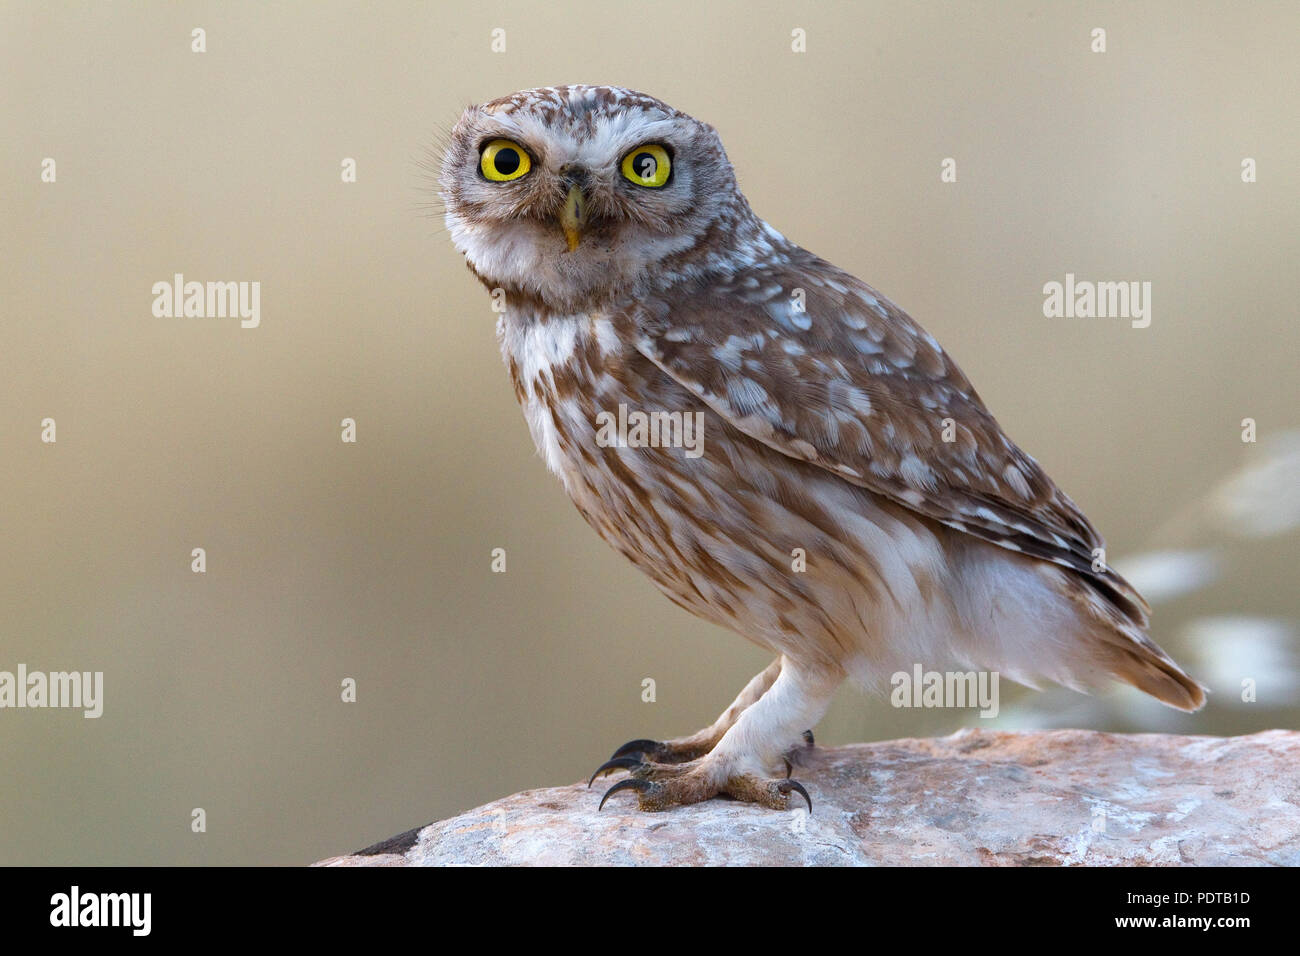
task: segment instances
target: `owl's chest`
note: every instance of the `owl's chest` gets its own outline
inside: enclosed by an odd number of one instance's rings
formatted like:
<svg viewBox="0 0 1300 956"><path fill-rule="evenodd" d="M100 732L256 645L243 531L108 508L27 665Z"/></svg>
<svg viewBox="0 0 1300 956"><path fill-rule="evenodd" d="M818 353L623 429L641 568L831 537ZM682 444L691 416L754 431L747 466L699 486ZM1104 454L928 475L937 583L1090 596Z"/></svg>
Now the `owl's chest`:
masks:
<svg viewBox="0 0 1300 956"><path fill-rule="evenodd" d="M503 318L499 327L502 350L516 394L534 442L550 470L571 489L592 435L591 420L601 397L616 388L610 370L622 360L608 336L602 348L600 319L590 315L518 319Z"/></svg>
<svg viewBox="0 0 1300 956"><path fill-rule="evenodd" d="M503 354L535 446L588 522L607 540L623 551L645 551L648 539L664 537L663 514L676 510L666 505L680 497L682 487L704 480L708 462L704 452L707 411L698 400L618 336L603 316L579 316L513 326L503 321L501 332Z"/></svg>
<svg viewBox="0 0 1300 956"><path fill-rule="evenodd" d="M537 319L514 326L504 319L500 331L503 354L534 443L548 466L575 499L594 490L608 471L620 471L623 466L608 460L610 452L638 446L627 442L629 423L634 427L649 410L643 406L674 402L668 393L679 388L633 348L618 338L609 319L599 314Z"/></svg>
<svg viewBox="0 0 1300 956"><path fill-rule="evenodd" d="M584 317L547 326L502 327L502 346L518 398L536 446L588 524L678 604L707 619L742 632L768 646L780 647L786 632L811 632L826 622L791 618L797 598L813 609L836 604L871 563L841 528L861 528L861 537L879 540L887 523L867 493L744 436L703 405L702 401L613 333L599 317ZM829 559L806 573L786 573L795 554L846 555L847 571ZM893 581L880 592L895 593Z"/></svg>

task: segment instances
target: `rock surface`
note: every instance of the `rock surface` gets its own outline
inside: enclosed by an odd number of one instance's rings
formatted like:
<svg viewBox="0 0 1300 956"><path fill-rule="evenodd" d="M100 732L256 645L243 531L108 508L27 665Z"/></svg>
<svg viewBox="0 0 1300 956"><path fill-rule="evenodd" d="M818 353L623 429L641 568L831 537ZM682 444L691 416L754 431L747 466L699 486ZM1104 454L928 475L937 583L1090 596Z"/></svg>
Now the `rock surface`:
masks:
<svg viewBox="0 0 1300 956"><path fill-rule="evenodd" d="M1300 732L1275 730L1237 738L1107 734L1088 731L1010 732L964 730L946 738L901 740L813 750L795 774L813 796L814 810L775 811L719 800L659 813L638 813L633 793L615 795L601 812L596 811L604 786L573 786L525 791L401 835L354 854L321 861L325 866L501 865L1300 865Z"/></svg>

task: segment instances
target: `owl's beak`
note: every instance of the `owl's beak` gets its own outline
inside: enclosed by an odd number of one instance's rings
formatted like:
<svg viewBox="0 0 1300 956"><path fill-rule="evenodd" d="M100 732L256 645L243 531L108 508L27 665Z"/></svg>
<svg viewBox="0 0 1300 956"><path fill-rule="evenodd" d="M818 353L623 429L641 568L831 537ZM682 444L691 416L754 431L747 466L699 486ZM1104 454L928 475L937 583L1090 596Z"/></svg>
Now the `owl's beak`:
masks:
<svg viewBox="0 0 1300 956"><path fill-rule="evenodd" d="M560 224L563 230L568 246L568 250L572 252L578 248L585 217L585 201L581 188L575 184L570 187L560 215Z"/></svg>

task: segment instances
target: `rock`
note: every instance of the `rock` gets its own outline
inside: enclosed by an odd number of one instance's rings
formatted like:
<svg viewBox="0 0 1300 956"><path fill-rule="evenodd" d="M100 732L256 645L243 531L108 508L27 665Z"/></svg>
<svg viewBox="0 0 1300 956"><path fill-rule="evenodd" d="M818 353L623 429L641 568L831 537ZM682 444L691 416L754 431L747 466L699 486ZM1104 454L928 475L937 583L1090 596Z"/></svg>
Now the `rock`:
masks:
<svg viewBox="0 0 1300 956"><path fill-rule="evenodd" d="M1088 731L1010 732L964 730L945 738L901 740L813 750L795 774L813 796L814 810L775 811L719 800L659 813L638 813L631 793L615 795L600 813L601 783L524 791L348 855L321 861L321 866L499 865L1300 865L1300 732L1275 730L1237 738L1107 734Z"/></svg>

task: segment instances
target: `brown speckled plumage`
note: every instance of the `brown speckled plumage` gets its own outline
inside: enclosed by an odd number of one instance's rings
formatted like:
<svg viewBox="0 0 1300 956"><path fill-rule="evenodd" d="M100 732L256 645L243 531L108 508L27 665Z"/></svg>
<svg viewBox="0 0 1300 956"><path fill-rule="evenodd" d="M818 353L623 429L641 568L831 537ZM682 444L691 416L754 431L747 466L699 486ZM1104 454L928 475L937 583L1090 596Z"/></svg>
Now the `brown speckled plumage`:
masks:
<svg viewBox="0 0 1300 956"><path fill-rule="evenodd" d="M714 130L644 94L606 87L563 87L521 92L467 111L453 133L442 171L449 230L477 277L506 298L498 330L505 361L537 446L589 524L681 607L739 633L779 655L714 725L692 737L633 749L621 757L643 806L653 809L724 793L783 808L792 790L772 775L847 676L868 687L911 665L992 669L1029 684L1048 679L1086 690L1116 676L1183 710L1201 706L1204 691L1146 637L1148 607L1127 581L1098 561L1103 541L1076 505L1005 435L959 368L909 316L870 286L788 241L751 212ZM697 458L683 448L602 445L596 422L617 408L702 416L704 447ZM479 151L492 138L505 138L529 154L533 170L515 182L490 182L478 171ZM649 190L619 174L619 160L649 143L662 144L672 158L672 179ZM571 250L558 223L575 193L582 199L581 243Z"/></svg>

